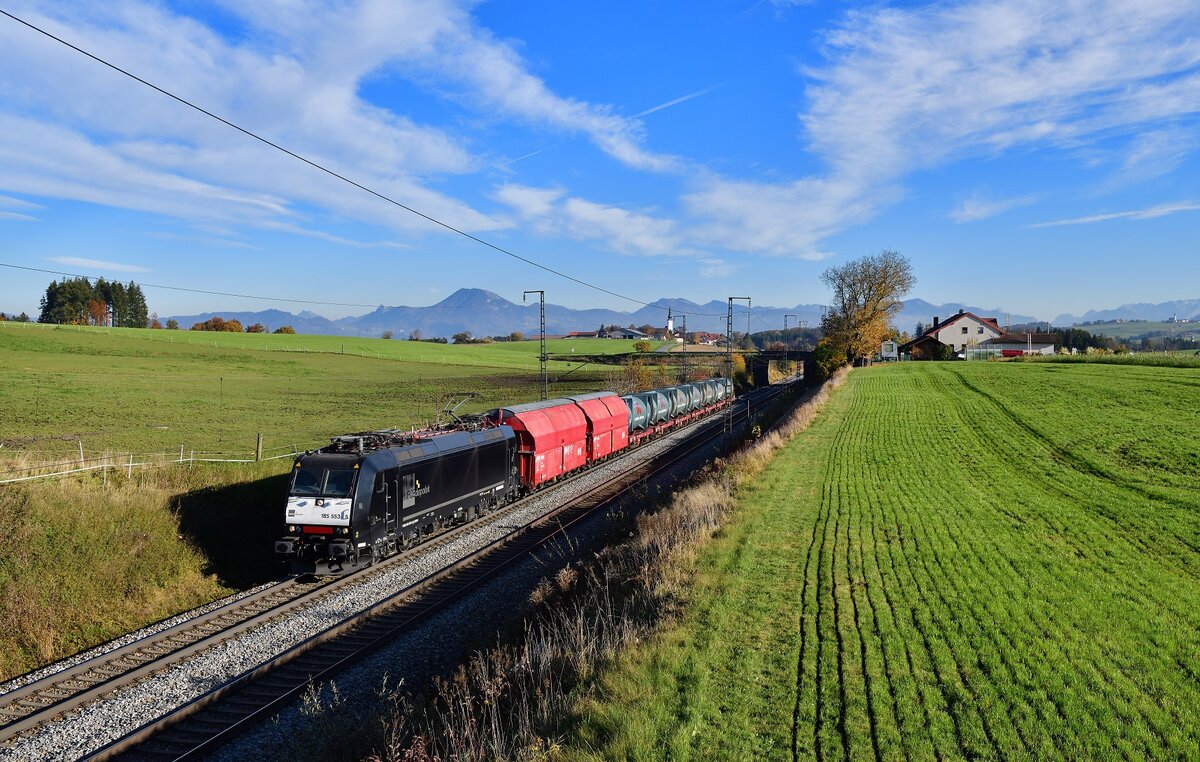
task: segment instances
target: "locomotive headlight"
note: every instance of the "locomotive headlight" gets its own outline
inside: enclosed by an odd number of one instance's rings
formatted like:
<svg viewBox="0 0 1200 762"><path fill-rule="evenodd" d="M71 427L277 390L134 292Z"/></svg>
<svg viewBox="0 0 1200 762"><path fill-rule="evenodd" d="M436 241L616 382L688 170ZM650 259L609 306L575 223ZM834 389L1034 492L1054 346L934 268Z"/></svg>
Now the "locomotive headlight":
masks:
<svg viewBox="0 0 1200 762"><path fill-rule="evenodd" d="M289 525L288 530L290 532L295 532L297 531L297 527L292 525Z"/></svg>

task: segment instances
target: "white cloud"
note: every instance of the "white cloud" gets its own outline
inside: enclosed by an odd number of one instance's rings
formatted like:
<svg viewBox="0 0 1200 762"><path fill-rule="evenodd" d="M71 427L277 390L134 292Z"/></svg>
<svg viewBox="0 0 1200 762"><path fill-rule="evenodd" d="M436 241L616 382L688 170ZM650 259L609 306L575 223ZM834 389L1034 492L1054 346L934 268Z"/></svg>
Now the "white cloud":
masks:
<svg viewBox="0 0 1200 762"><path fill-rule="evenodd" d="M514 209L521 217L534 218L546 217L554 211L555 205L565 194L564 189L552 188L538 188L516 184L506 184L495 191L494 197L498 200Z"/></svg>
<svg viewBox="0 0 1200 762"><path fill-rule="evenodd" d="M949 218L958 223L974 222L993 217L1017 207L1030 205L1035 202L1036 198L1032 196L1004 199L989 199L977 192L962 201L948 214Z"/></svg>
<svg viewBox="0 0 1200 762"><path fill-rule="evenodd" d="M494 192L493 197L512 208L538 231L547 235L562 235L578 240L596 241L618 253L646 255L680 255L690 253L684 249L674 221L644 212L633 211L570 196L561 188L539 188L507 183Z"/></svg>
<svg viewBox="0 0 1200 762"><path fill-rule="evenodd" d="M913 9L883 7L850 12L843 24L825 36L827 65L806 69L808 108L799 115L810 150L827 165L825 174L781 184L711 178L686 199L695 213L711 217L714 240L762 252L820 258L824 238L870 217L900 196L898 185L910 172L969 157L989 157L1011 149L1047 148L1072 153L1099 141L1133 137L1132 166L1145 165L1153 155L1161 171L1170 171L1193 146L1189 141L1168 151L1167 142L1153 137L1163 124L1184 121L1193 133L1200 108L1200 49L1194 41L1200 23L1200 4L1187 0L1148 3L1129 0L1069 1L1049 4L1038 0L982 0L955 4L945 2Z"/></svg>
<svg viewBox="0 0 1200 762"><path fill-rule="evenodd" d="M1177 213L1200 210L1200 203L1186 201L1160 205L1144 209L1094 215L1051 221L1029 225L1030 228L1042 228L1060 226L1088 224L1113 220L1123 219L1140 220L1153 219Z"/></svg>
<svg viewBox="0 0 1200 762"><path fill-rule="evenodd" d="M699 274L705 278L718 278L727 277L740 268L736 265L719 258L707 258L700 261Z"/></svg>
<svg viewBox="0 0 1200 762"><path fill-rule="evenodd" d="M868 197L858 185L841 178L806 178L795 182L774 184L732 180L716 176L705 176L698 181L696 189L684 196L685 207L697 221L694 234L698 240L736 251L749 251L808 259L820 259L827 255L821 248L822 241L850 223L867 220L888 197L886 188L877 189L873 197Z"/></svg>
<svg viewBox="0 0 1200 762"><path fill-rule="evenodd" d="M1168 128L1148 132L1136 136L1131 140L1118 170L1107 185L1113 187L1151 180L1171 173L1181 165L1188 155L1195 151L1199 142L1194 129Z"/></svg>
<svg viewBox="0 0 1200 762"><path fill-rule="evenodd" d="M0 207L14 209L34 210L44 208L41 206L21 199L0 195Z"/></svg>
<svg viewBox="0 0 1200 762"><path fill-rule="evenodd" d="M0 211L0 220L23 221L37 221L37 218L26 214L14 212Z"/></svg>
<svg viewBox="0 0 1200 762"><path fill-rule="evenodd" d="M200 22L144 0L125 1L71 6L17 5L14 12L67 39L400 202L472 233L508 225L433 187L434 178L476 171L485 165L452 130L417 123L412 116L376 107L358 95L363 81L372 75L403 76L438 96L458 87L465 107L583 135L621 161L639 168L666 170L673 161L642 149L640 123L612 115L608 108L554 95L507 42L497 41L470 18L467 0L357 1L333 5L297 0L227 3L227 10L246 23L245 34L227 39ZM0 189L54 198L66 198L169 215L201 223L311 230L313 215L385 225L401 231L438 231L431 223L289 158L14 23L0 24L0 68L23 73L0 87Z"/></svg>
<svg viewBox="0 0 1200 762"><path fill-rule="evenodd" d="M60 257L49 257L49 261L68 266L83 268L118 272L139 273L151 272L150 270L142 266L85 258L66 256Z"/></svg>
<svg viewBox="0 0 1200 762"><path fill-rule="evenodd" d="M576 198L569 198L562 206L569 234L579 238L601 240L616 251L624 254L669 255L679 253L679 242L675 234L675 223L669 220Z"/></svg>

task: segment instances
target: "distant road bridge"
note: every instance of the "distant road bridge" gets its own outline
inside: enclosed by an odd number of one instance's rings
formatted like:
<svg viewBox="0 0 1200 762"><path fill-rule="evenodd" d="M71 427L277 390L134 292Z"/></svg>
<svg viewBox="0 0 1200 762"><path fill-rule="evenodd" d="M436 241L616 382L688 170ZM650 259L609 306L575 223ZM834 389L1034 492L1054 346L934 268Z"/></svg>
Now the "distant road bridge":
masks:
<svg viewBox="0 0 1200 762"><path fill-rule="evenodd" d="M632 360L637 360L649 365L661 365L681 367L686 364L714 366L723 363L728 355L724 350L715 349L711 351L663 351L604 354L572 353L568 354L549 354L547 359L565 362L613 365L623 365ZM805 378L813 378L812 352L807 350L748 350L734 349L733 354L744 358L756 386L764 385L767 381L768 367L771 362L789 361L803 363Z"/></svg>

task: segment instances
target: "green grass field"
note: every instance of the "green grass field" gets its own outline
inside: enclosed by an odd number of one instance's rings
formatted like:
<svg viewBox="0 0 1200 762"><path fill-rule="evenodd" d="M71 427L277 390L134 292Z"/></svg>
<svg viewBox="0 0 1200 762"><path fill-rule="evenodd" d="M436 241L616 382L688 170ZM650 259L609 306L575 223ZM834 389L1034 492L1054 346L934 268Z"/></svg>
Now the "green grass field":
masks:
<svg viewBox="0 0 1200 762"><path fill-rule="evenodd" d="M416 342L313 336L66 327L0 322L0 460L6 451L55 456L76 452L80 438L88 452L178 452L251 453L259 432L272 453L322 443L332 434L382 427L406 428L431 420L453 391L474 391L481 395L461 407L459 413L537 398L537 341L457 346ZM557 395L603 388L612 368L552 361L549 372L564 379L550 390ZM595 354L632 351L633 341L562 340L549 342L548 351L569 355L573 350Z"/></svg>
<svg viewBox="0 0 1200 762"><path fill-rule="evenodd" d="M1163 352L1144 352L1113 354L1041 355L1013 358L1017 362L1081 364L1102 364L1136 366L1149 366L1183 368L1200 368L1200 350L1178 350Z"/></svg>
<svg viewBox="0 0 1200 762"><path fill-rule="evenodd" d="M602 676L600 698L583 706L571 757L594 759L928 759L937 758L1194 759L1200 746L1200 436L1200 374L1190 369L1027 363L912 363L856 371L808 432L795 439L743 496L737 516L705 553L683 619Z"/></svg>
<svg viewBox="0 0 1200 762"><path fill-rule="evenodd" d="M537 342L460 346L337 337L232 334L45 326L0 322L0 479L43 473L76 462L81 441L88 459L111 452L210 454L220 457L252 457L256 434L263 433L267 456L325 444L330 436L365 429L422 425L459 391L479 393L459 413L538 398ZM288 459L245 465L174 465L126 474L123 470L0 486L0 674L1 680L230 592L273 578L276 573L268 543L280 529ZM583 393L611 386L612 367L551 362L552 394ZM550 342L551 352L630 352L632 341Z"/></svg>

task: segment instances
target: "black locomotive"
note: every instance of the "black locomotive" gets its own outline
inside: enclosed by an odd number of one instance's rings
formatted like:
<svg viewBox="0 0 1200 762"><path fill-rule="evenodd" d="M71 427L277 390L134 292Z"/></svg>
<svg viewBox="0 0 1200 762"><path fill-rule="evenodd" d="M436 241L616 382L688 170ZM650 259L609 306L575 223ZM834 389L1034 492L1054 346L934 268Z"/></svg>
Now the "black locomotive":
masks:
<svg viewBox="0 0 1200 762"><path fill-rule="evenodd" d="M510 427L500 427L477 431L455 431L422 438L404 432L387 431L337 437L329 446L299 458L294 465L286 513L287 535L275 542L276 555L291 559L294 572L322 575L343 573L386 557L440 527L468 520L516 496L521 486L516 470L516 439Z"/></svg>

